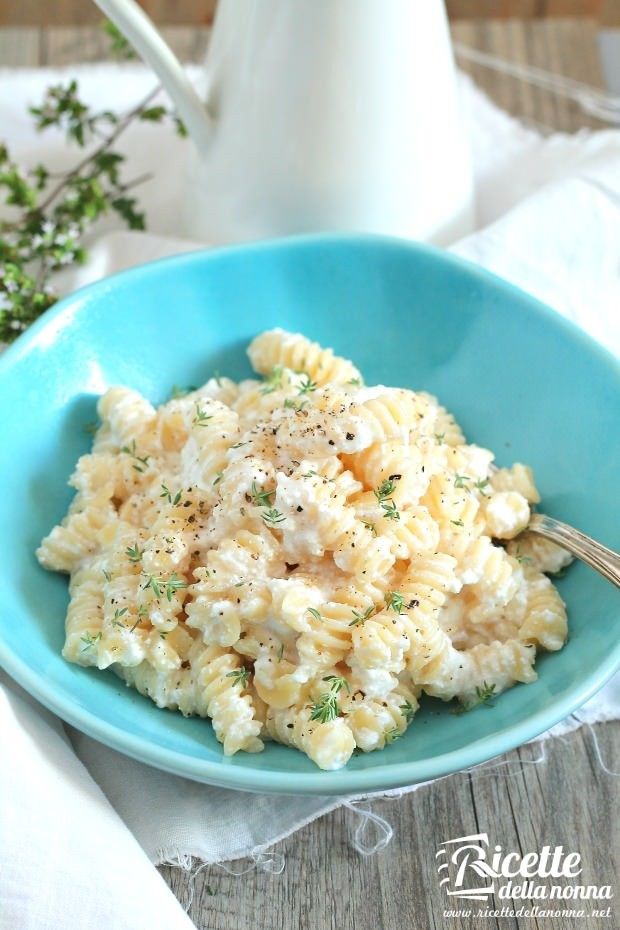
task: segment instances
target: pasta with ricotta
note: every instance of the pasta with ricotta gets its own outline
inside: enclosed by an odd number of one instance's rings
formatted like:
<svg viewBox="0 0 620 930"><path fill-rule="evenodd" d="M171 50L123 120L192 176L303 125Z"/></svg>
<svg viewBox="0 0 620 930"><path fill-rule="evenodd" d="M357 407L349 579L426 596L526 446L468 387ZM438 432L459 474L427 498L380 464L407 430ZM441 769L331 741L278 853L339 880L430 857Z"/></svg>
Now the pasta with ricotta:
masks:
<svg viewBox="0 0 620 930"><path fill-rule="evenodd" d="M569 561L562 550L525 533L531 506L540 500L531 469L521 464L495 470L491 451L467 443L456 420L431 394L395 387L365 386L355 365L303 336L274 329L255 338L247 353L260 378L239 382L216 377L156 407L129 387L111 387L98 402L100 420L92 451L80 458L70 482L77 492L65 519L43 540L36 554L45 568L70 574L64 655L69 662L111 670L159 706L210 719L225 754L260 751L269 738L301 750L323 770L345 766L354 751L369 752L391 744L413 723L422 693L470 707L518 682L534 681L537 650L560 650L567 637L566 611L558 591L544 573L558 571Z"/></svg>

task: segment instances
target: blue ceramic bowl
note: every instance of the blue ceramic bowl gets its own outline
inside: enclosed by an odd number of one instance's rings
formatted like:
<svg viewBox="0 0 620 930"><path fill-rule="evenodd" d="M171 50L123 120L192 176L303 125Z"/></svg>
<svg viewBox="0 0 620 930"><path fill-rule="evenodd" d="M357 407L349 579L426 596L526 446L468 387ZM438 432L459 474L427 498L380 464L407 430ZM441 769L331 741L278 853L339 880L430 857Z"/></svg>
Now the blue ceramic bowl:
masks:
<svg viewBox="0 0 620 930"><path fill-rule="evenodd" d="M539 658L537 683L512 689L493 703L456 718L442 702L427 700L405 736L382 751L355 756L344 771L320 772L302 753L271 743L262 754L225 758L208 722L164 711L125 686L112 673L80 668L61 659L67 578L41 570L33 555L38 542L63 515L72 495L66 483L78 456L90 448L84 425L95 418L96 398L111 384L129 384L157 403L167 397L172 384L201 383L216 370L238 379L250 373L244 349L255 333L275 325L304 333L354 360L369 381L430 390L455 413L470 440L494 450L499 464L519 460L534 465L546 512L572 523L613 548L620 542L617 513L619 462L617 432L620 403L620 371L616 361L571 324L520 291L473 266L426 247L378 238L318 236L186 255L150 264L102 281L60 302L1 357L0 444L3 450L3 493L0 497L0 606L0 662L29 692L71 724L112 747L162 769L212 784L266 792L338 794L400 786L453 772L503 753L550 727L592 696L619 666L619 592L583 564L576 564L558 584L570 611L570 639L563 651Z"/></svg>

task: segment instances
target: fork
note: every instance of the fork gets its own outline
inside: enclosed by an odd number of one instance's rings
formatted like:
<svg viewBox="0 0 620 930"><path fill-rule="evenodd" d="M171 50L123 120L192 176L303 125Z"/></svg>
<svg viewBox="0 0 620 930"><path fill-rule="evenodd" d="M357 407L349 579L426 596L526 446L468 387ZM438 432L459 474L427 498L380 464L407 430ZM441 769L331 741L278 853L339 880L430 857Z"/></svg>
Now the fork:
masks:
<svg viewBox="0 0 620 930"><path fill-rule="evenodd" d="M544 514L534 513L531 517L529 524L524 532L530 532L546 538L557 544L594 569L616 586L620 588L620 555L573 527Z"/></svg>

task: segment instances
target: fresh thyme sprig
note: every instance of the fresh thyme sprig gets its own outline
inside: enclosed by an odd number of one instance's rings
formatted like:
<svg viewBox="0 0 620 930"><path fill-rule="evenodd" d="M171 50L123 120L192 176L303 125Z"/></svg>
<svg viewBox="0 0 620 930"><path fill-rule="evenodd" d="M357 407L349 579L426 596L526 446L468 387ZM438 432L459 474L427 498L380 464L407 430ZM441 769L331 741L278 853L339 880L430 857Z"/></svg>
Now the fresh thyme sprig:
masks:
<svg viewBox="0 0 620 930"><path fill-rule="evenodd" d="M287 409L293 409L297 412L301 412L308 405L308 401L297 401L291 398L286 398L284 402L284 407Z"/></svg>
<svg viewBox="0 0 620 930"><path fill-rule="evenodd" d="M317 721L321 723L325 723L335 719L339 716L339 710L337 698L337 694L330 691L322 694L316 702L311 706L310 721Z"/></svg>
<svg viewBox="0 0 620 930"><path fill-rule="evenodd" d="M126 624L121 619L128 611L127 607L119 609L116 609L114 616L111 622L113 627L121 628L125 628Z"/></svg>
<svg viewBox="0 0 620 930"><path fill-rule="evenodd" d="M142 457L137 454L135 440L132 440L131 444L123 446L120 451L131 456L136 461L132 466L134 470L143 473L148 466L150 456L147 455Z"/></svg>
<svg viewBox="0 0 620 930"><path fill-rule="evenodd" d="M241 689L247 687L249 676L249 670L245 667L240 667L226 674L225 677L234 679L233 684L235 685L239 685Z"/></svg>
<svg viewBox="0 0 620 930"><path fill-rule="evenodd" d="M179 399L184 397L188 394L198 389L196 385L190 385L183 387L177 384L173 384L169 396L169 400Z"/></svg>
<svg viewBox="0 0 620 930"><path fill-rule="evenodd" d="M475 691L476 697L468 702L461 702L461 706L454 709L452 712L458 714L469 711L481 705L488 706L492 706L492 699L497 696L495 683L489 684L484 680L482 686L476 686Z"/></svg>
<svg viewBox="0 0 620 930"><path fill-rule="evenodd" d="M467 487L467 483L472 479L469 476L456 474L454 481L455 488L463 488Z"/></svg>
<svg viewBox="0 0 620 930"><path fill-rule="evenodd" d="M37 131L55 128L63 132L67 143L87 151L70 170L58 172L40 162L23 168L11 154L7 144L0 143L0 199L8 209L6 218L0 221L0 342L11 342L59 298L52 277L61 269L84 262L88 255L82 238L102 216L114 213L129 229L145 229L146 219L131 191L149 178L147 174L125 180L122 174L126 156L116 149L117 140L137 121L160 122L166 119L174 121L180 134L186 134L183 125L168 107L152 105L159 88L155 89L137 105L124 114L90 108L81 100L76 79L48 87L40 105L29 108Z"/></svg>
<svg viewBox="0 0 620 930"><path fill-rule="evenodd" d="M402 705L400 705L399 709L404 717L406 722L409 723L413 717L415 713L415 709L409 701L407 701Z"/></svg>
<svg viewBox="0 0 620 930"><path fill-rule="evenodd" d="M101 640L102 636L102 632L99 632L94 635L88 631L81 636L81 641L85 644L80 652L83 652L91 648L97 644Z"/></svg>
<svg viewBox="0 0 620 930"><path fill-rule="evenodd" d="M322 620L322 617L320 613L317 609L310 607L311 608L307 608L307 612L315 619L318 621Z"/></svg>
<svg viewBox="0 0 620 930"><path fill-rule="evenodd" d="M378 487L373 491L378 502L378 503L382 503L389 499L394 492L396 488L395 482L390 479L384 479Z"/></svg>
<svg viewBox="0 0 620 930"><path fill-rule="evenodd" d="M196 404L196 412L194 417L192 421L193 425L204 427L208 426L208 421L212 420L214 415L208 415L205 410L201 408L199 404Z"/></svg>
<svg viewBox="0 0 620 930"><path fill-rule="evenodd" d="M396 521L400 520L400 514L398 510L394 501L391 500L387 502L380 505L382 510L385 511L383 515L385 519Z"/></svg>
<svg viewBox="0 0 620 930"><path fill-rule="evenodd" d="M317 389L318 385L315 381L313 381L307 374L304 379L301 380L298 386L298 395L305 395L313 392Z"/></svg>
<svg viewBox="0 0 620 930"><path fill-rule="evenodd" d="M144 590L150 588L157 599L161 598L164 594L169 602L171 601L173 596L177 591L188 587L188 583L177 576L175 571L168 579L166 579L145 573L146 580L143 586Z"/></svg>
<svg viewBox="0 0 620 930"><path fill-rule="evenodd" d="M403 734L396 726L385 733L385 740L386 744L390 744L400 738Z"/></svg>
<svg viewBox="0 0 620 930"><path fill-rule="evenodd" d="M270 374L266 378L260 389L260 394L267 394L272 393L282 387L282 381L284 370L283 366L277 364L272 370Z"/></svg>
<svg viewBox="0 0 620 930"><path fill-rule="evenodd" d="M281 512L274 508L271 508L264 510L261 516L266 525L271 526L269 527L274 528L279 524L285 521L286 517Z"/></svg>
<svg viewBox="0 0 620 930"><path fill-rule="evenodd" d="M337 695L344 687L350 695L351 691L349 683L343 676L333 675L329 675L322 678L323 681L330 683L330 690Z"/></svg>
<svg viewBox="0 0 620 930"><path fill-rule="evenodd" d="M138 545L136 541L133 547L127 547L126 552L127 558L132 562L139 562L142 557L144 550L140 550Z"/></svg>
<svg viewBox="0 0 620 930"><path fill-rule="evenodd" d="M363 625L374 613L375 609L374 605L370 605L363 613L352 609L352 613L354 618L348 625L354 627L359 625Z"/></svg>
<svg viewBox="0 0 620 930"><path fill-rule="evenodd" d="M165 484L161 484L162 491L159 496L165 499L174 506L178 505L181 499L182 495L182 491L180 490L173 496L169 489Z"/></svg>
<svg viewBox="0 0 620 930"><path fill-rule="evenodd" d="M256 506L267 508L271 507L272 500L271 500L275 493L275 490L269 490L259 489L255 481L253 481L251 487L251 495L252 503Z"/></svg>
<svg viewBox="0 0 620 930"><path fill-rule="evenodd" d="M387 592L384 596L385 605L387 610L392 610L399 615L403 613L403 609L405 606L405 597L397 592Z"/></svg>
<svg viewBox="0 0 620 930"><path fill-rule="evenodd" d="M400 519L400 514L391 496L394 492L396 488L395 482L391 479L384 479L378 487L374 490L374 494L381 508L384 512L383 514L384 518L395 521Z"/></svg>
<svg viewBox="0 0 620 930"><path fill-rule="evenodd" d="M311 707L311 713L309 719L312 721L316 720L322 723L329 722L339 716L339 709L337 696L344 687L350 694L350 686L348 682L344 677L336 675L330 675L323 678L322 680L330 684L329 691L321 695L317 701Z"/></svg>

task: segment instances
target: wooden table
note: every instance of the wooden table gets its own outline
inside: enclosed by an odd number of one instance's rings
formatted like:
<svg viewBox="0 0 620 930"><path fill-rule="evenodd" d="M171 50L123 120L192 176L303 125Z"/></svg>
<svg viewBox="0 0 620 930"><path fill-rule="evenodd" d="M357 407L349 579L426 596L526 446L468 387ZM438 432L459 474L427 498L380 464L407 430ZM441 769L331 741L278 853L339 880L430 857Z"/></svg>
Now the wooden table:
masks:
<svg viewBox="0 0 620 930"><path fill-rule="evenodd" d="M620 865L619 781L603 772L597 760L592 733L584 728L568 737L545 744L546 761L528 765L540 754L540 747L524 747L504 757L509 764L494 775L459 774L430 785L397 801L378 802L375 809L392 823L396 834L387 849L368 859L360 857L349 844L356 816L343 808L299 831L277 847L286 856L286 869L279 877L255 870L238 879L215 867L204 868L196 878L190 915L201 930L294 930L405 930L491 928L541 928L588 930L620 927L620 911L611 900L611 917L590 917L592 902L584 902L584 918L455 918L443 916L449 904L437 880L435 853L439 842L484 830L507 851L529 852L556 845L582 853L582 884L614 884ZM524 21L464 21L454 24L455 39L485 51L544 67L601 86L594 22L586 20ZM106 57L106 43L95 29L0 29L0 66L66 64ZM502 106L528 121L568 131L596 124L573 104L476 66L470 70L480 85ZM204 52L207 33L203 29L175 27L163 31L182 58L198 60ZM600 751L608 769L620 770L620 722L595 726ZM186 873L172 867L159 870L183 904L189 900L191 883Z"/></svg>

